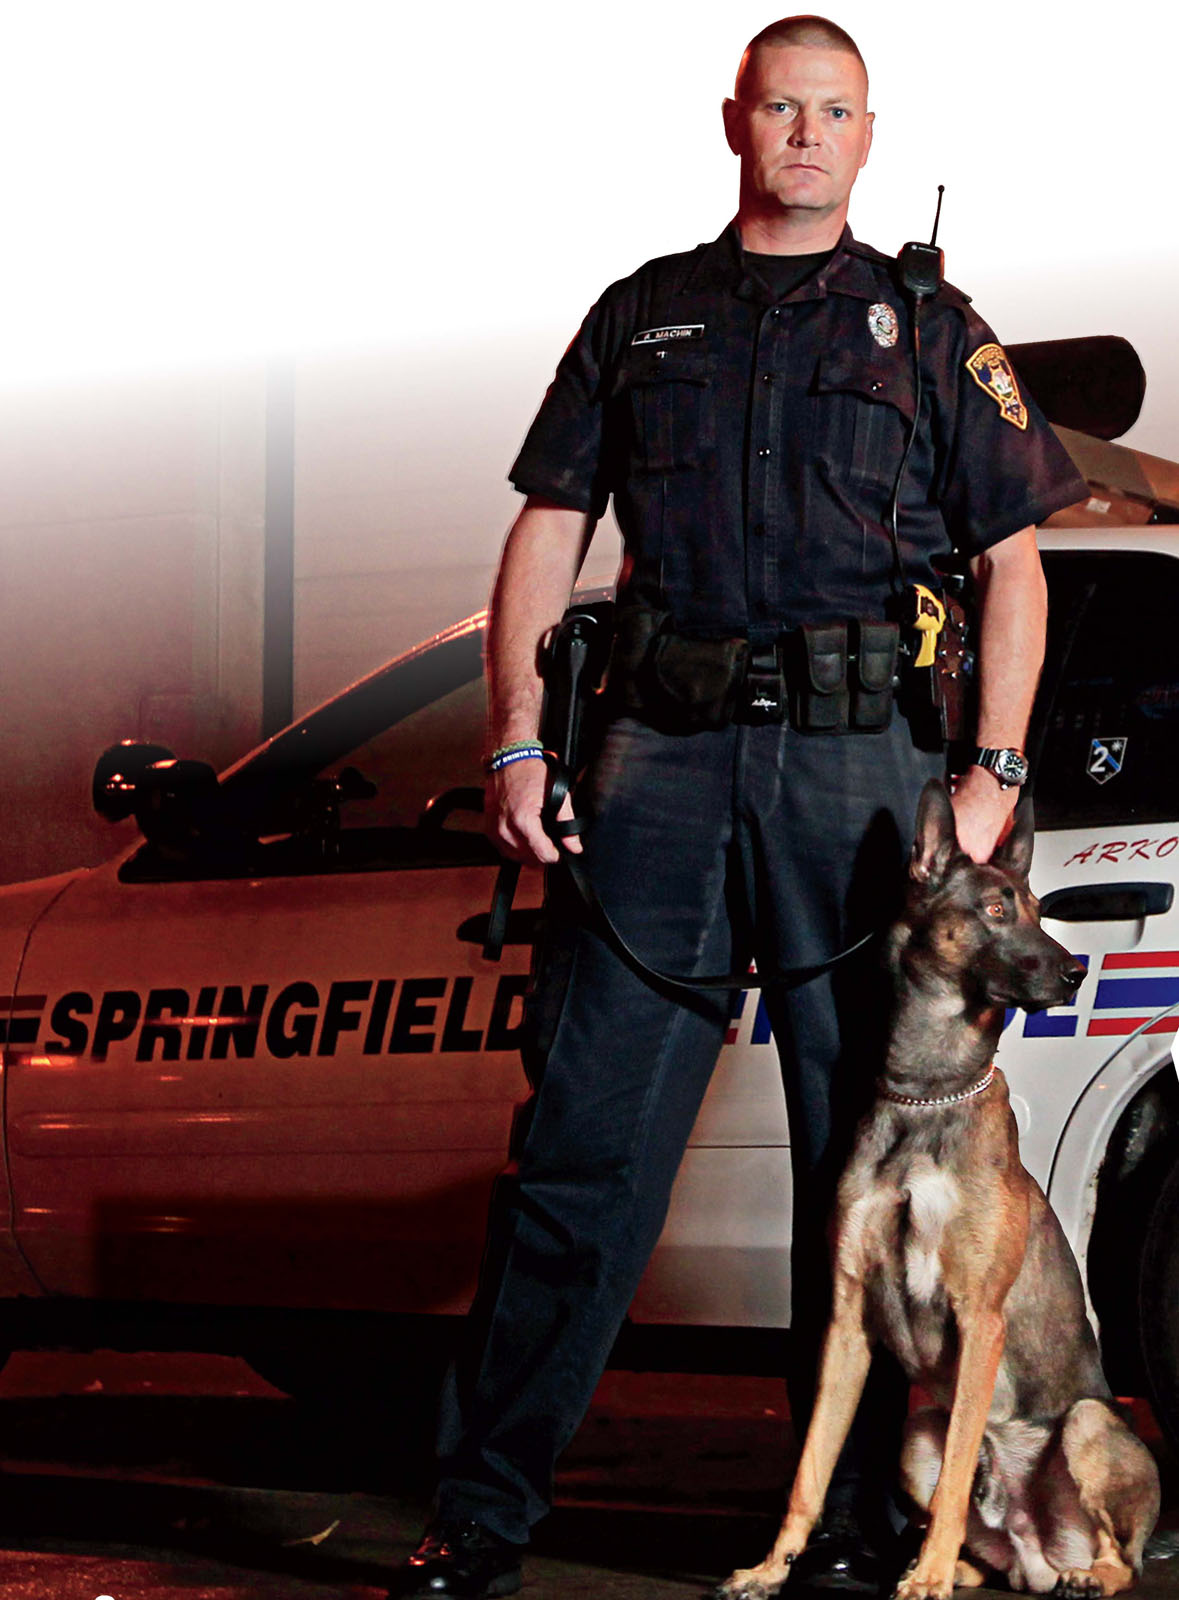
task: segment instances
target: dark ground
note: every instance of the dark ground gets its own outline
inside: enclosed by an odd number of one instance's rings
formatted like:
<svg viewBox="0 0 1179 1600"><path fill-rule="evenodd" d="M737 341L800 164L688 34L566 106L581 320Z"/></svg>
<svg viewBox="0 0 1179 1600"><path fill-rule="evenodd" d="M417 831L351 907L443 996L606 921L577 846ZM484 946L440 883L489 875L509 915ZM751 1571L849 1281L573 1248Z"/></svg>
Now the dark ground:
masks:
<svg viewBox="0 0 1179 1600"><path fill-rule="evenodd" d="M428 1470L405 1441L376 1444L370 1418L297 1404L269 1387L242 1363L217 1357L14 1355L0 1378L0 1597L15 1600L379 1600L393 1567L416 1542L428 1494ZM543 1526L527 1568L526 1600L669 1600L701 1596L719 1576L762 1556L775 1527L793 1450L780 1385L771 1379L612 1374L605 1380L561 1474L558 1508ZM1150 1600L1179 1600L1179 1558L1150 1561L1140 1592ZM1155 1438L1164 1472L1164 1530L1179 1529L1179 1477L1169 1451Z"/></svg>

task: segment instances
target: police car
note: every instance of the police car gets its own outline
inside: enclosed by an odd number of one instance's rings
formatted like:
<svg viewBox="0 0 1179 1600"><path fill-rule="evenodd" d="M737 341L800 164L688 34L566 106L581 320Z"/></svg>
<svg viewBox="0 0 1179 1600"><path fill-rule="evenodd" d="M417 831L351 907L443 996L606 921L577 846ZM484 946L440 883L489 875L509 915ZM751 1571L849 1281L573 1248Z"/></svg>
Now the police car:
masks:
<svg viewBox="0 0 1179 1600"><path fill-rule="evenodd" d="M540 876L525 873L501 961L481 953L497 860L478 829L484 720L481 614L396 659L290 726L223 774L149 746L116 749L95 771L95 803L112 820L134 813L143 832L106 866L0 889L1 1031L5 1076L0 1293L3 1343L238 1350L287 1388L364 1368L365 1350L423 1390L475 1285L486 1205L525 1086L516 1049ZM1179 1432L1179 1095L1171 1053L1179 1018L1179 687L1179 529L1176 479L1127 488L1125 452L1104 458L1083 526L1042 533L1054 618L1034 753L1039 830L1033 879L1049 929L1087 964L1088 975L1072 1004L1009 1019L1001 1049L1027 1163L1047 1192L1083 1265L1115 1387L1139 1393L1144 1373L1171 1432ZM788 1127L767 1016L755 990L737 996L726 1045L684 1163L662 1239L635 1299L618 1359L637 1363L760 1366L790 1319Z"/></svg>

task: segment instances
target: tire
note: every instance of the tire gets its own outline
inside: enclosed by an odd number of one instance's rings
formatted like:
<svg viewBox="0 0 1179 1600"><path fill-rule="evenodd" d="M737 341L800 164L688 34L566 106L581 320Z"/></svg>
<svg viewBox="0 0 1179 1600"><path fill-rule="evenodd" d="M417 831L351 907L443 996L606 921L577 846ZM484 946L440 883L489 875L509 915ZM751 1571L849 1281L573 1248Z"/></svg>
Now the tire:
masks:
<svg viewBox="0 0 1179 1600"><path fill-rule="evenodd" d="M1143 1247L1139 1286L1139 1335L1149 1394L1158 1420L1173 1449L1179 1451L1179 1162L1175 1162L1162 1183L1150 1213Z"/></svg>

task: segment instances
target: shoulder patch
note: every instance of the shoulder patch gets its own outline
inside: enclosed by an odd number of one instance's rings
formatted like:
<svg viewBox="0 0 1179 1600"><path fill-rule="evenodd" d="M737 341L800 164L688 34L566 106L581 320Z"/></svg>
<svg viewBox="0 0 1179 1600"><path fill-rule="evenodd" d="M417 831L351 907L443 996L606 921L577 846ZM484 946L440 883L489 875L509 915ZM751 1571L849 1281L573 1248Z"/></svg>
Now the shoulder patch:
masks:
<svg viewBox="0 0 1179 1600"><path fill-rule="evenodd" d="M986 343L974 351L968 358L965 364L974 381L997 403L1001 418L1022 431L1027 430L1028 412L1022 400L1014 371L1002 347L995 343Z"/></svg>

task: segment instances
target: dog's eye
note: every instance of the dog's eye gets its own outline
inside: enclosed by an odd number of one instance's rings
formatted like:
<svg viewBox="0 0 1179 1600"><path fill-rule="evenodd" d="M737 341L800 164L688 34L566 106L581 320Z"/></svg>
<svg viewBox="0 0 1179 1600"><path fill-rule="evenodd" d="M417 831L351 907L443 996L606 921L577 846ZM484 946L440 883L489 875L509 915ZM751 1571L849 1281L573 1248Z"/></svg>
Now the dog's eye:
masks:
<svg viewBox="0 0 1179 1600"><path fill-rule="evenodd" d="M985 912L988 917L998 920L1002 919L1006 913L1006 908L1002 901L995 900L987 904L985 908Z"/></svg>

